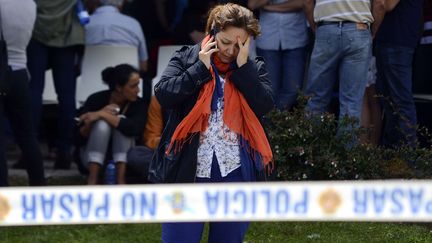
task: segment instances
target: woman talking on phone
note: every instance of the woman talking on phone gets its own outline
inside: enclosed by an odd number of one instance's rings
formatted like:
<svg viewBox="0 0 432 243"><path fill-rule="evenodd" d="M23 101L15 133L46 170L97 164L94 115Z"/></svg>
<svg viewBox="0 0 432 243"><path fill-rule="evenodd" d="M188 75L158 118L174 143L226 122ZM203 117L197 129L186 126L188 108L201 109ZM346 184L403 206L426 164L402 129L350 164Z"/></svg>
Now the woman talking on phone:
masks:
<svg viewBox="0 0 432 243"><path fill-rule="evenodd" d="M262 58L248 59L250 40L260 34L258 21L250 10L235 4L228 3L214 7L209 13L206 28L207 35L201 43L191 47L183 47L174 54L155 89L155 94L162 107L169 110L168 120L159 145L150 167L149 180L155 183L189 183L247 182L256 180L257 173L273 169L272 152L259 118L273 108L271 84ZM200 242L204 223L163 223L162 228L162 242ZM209 242L242 242L249 224L248 222L210 222Z"/></svg>

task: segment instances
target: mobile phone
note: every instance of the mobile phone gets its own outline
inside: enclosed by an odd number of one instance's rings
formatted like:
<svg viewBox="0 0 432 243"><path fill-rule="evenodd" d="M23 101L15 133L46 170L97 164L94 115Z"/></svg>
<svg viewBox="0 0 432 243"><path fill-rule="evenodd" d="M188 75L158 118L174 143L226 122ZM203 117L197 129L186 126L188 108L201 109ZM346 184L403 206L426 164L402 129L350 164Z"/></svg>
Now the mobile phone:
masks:
<svg viewBox="0 0 432 243"><path fill-rule="evenodd" d="M217 34L218 30L217 31L216 27L212 27L212 29L210 31L210 36L215 36Z"/></svg>
<svg viewBox="0 0 432 243"><path fill-rule="evenodd" d="M216 34L218 33L218 29L217 31L216 27L213 27L210 31L210 36L214 37L214 40L212 41L216 42ZM215 46L210 49L218 48L217 47L217 43Z"/></svg>

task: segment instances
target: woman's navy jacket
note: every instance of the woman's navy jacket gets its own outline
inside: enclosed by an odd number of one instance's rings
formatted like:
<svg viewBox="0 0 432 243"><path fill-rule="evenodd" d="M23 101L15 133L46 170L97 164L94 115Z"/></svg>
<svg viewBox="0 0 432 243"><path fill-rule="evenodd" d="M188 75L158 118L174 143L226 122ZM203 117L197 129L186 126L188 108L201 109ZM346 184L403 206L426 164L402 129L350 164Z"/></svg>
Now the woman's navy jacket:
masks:
<svg viewBox="0 0 432 243"><path fill-rule="evenodd" d="M200 50L200 44L189 47L183 47L173 55L160 80L154 88L155 94L162 107L168 111L168 119L162 135L160 143L151 163L149 171L149 181L156 183L185 183L194 182L196 173L197 161L197 151L199 144L199 135L192 136L190 140L186 142L180 151L165 154L175 129L192 109L197 100L200 91L203 85L212 79L211 74L203 62L198 59L198 54ZM274 104L273 100L271 82L269 79L265 64L262 58L258 57L254 61L250 60L238 69L232 71L231 80L247 101L250 107L259 118L271 110ZM254 181L254 173L253 163L247 163L241 158L243 176L246 181Z"/></svg>

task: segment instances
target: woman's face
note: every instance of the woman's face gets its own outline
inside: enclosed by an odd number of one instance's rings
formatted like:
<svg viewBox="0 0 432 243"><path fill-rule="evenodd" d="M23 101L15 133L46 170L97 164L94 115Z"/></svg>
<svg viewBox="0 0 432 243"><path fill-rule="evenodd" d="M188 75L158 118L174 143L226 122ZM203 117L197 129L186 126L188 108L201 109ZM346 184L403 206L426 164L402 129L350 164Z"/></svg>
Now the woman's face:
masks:
<svg viewBox="0 0 432 243"><path fill-rule="evenodd" d="M137 100L139 92L140 92L139 84L140 82L140 77L138 73L135 72L131 74L129 79L127 83L122 87L120 87L119 85L118 90L126 100L132 102Z"/></svg>
<svg viewBox="0 0 432 243"><path fill-rule="evenodd" d="M248 34L245 29L229 26L225 30L221 31L216 34L216 38L217 46L219 50L217 54L221 61L225 63L230 63L236 60L237 56L239 52L238 37L243 44L247 40Z"/></svg>

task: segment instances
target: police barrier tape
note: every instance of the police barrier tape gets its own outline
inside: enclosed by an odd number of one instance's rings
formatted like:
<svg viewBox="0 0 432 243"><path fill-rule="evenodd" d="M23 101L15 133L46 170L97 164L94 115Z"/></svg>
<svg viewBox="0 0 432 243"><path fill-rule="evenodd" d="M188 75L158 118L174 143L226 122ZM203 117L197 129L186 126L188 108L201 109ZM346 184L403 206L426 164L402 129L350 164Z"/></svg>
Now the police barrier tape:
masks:
<svg viewBox="0 0 432 243"><path fill-rule="evenodd" d="M420 180L391 180L389 181L339 181L260 183L186 184L105 186L80 186L20 188L0 188L0 226L25 225L71 224L131 223L204 221L432 221L432 181Z"/></svg>

